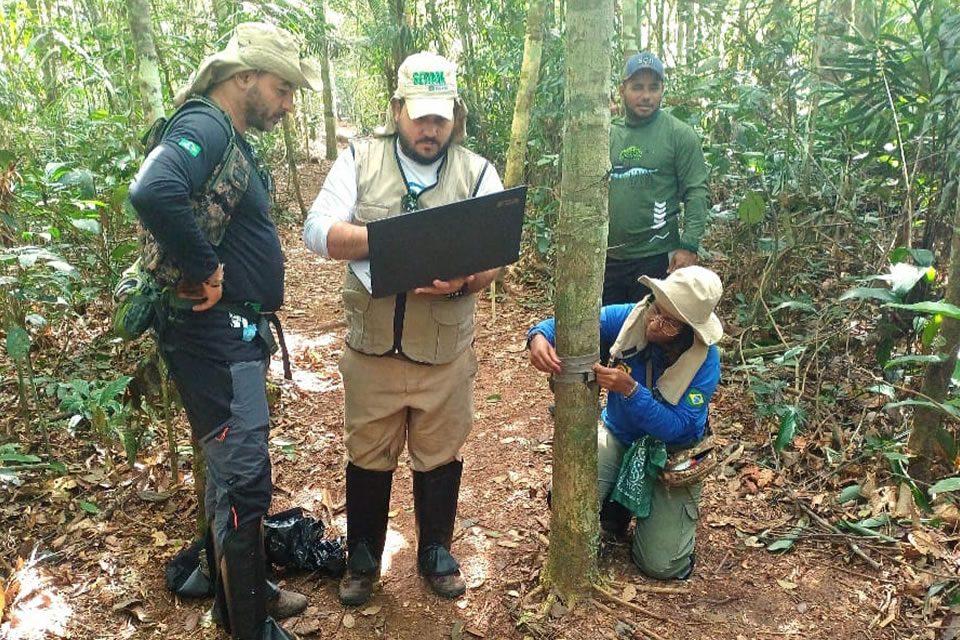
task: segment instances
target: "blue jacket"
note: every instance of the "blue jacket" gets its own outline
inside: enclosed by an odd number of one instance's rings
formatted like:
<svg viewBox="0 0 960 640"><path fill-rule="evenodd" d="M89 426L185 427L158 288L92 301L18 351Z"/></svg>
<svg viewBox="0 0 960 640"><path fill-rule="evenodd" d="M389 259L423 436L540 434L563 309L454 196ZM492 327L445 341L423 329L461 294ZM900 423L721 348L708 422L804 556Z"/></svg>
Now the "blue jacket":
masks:
<svg viewBox="0 0 960 640"><path fill-rule="evenodd" d="M655 383L666 369L663 350L658 345L650 344L642 351L619 363L639 384L637 391L629 400L617 392L610 392L601 418L616 438L627 446L647 433L669 445L690 445L703 437L708 415L708 404L720 380L720 353L715 345L709 347L706 359L677 405L672 405L660 398ZM608 305L601 309L600 328L601 342L607 345L614 343L634 304ZM555 320L549 317L528 331L528 342L536 334L542 334L550 343L555 345ZM647 360L652 361L653 392L645 386Z"/></svg>

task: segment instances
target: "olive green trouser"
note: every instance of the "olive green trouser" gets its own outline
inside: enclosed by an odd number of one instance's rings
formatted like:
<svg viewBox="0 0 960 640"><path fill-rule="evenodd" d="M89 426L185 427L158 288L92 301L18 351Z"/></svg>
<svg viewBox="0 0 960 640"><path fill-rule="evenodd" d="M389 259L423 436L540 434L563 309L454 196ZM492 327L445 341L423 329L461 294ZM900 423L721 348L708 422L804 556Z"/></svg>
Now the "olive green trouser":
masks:
<svg viewBox="0 0 960 640"><path fill-rule="evenodd" d="M696 528L702 483L680 488L667 486L658 481L653 494L650 515L646 518L637 518L631 552L632 558L644 574L657 579L668 579L680 575L688 568L695 545ZM601 421L598 427L598 498L601 502L607 498L616 483L622 461L628 447L619 441Z"/></svg>

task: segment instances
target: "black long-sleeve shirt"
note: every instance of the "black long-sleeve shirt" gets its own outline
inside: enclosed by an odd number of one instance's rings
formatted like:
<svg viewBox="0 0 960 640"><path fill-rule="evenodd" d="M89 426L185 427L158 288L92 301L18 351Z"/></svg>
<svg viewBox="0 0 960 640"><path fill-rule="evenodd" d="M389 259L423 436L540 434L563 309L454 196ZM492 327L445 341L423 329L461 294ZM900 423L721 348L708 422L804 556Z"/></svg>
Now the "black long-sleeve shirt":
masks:
<svg viewBox="0 0 960 640"><path fill-rule="evenodd" d="M282 305L284 271L283 254L276 228L269 214L270 198L267 186L256 170L251 171L246 192L235 209L220 245L215 247L209 243L196 223L192 198L202 187L222 157L230 138L230 129L223 116L211 107L199 104L178 116L165 134L163 140L148 156L130 189L130 200L144 225L176 262L188 282L198 283L212 275L220 263L224 263L223 302L258 304L262 311L274 311ZM260 340L242 340L244 322L223 311L215 309L202 313L182 312L169 336L162 336L163 340L217 360L236 361L262 357ZM250 145L237 133L240 146L253 168L257 165Z"/></svg>

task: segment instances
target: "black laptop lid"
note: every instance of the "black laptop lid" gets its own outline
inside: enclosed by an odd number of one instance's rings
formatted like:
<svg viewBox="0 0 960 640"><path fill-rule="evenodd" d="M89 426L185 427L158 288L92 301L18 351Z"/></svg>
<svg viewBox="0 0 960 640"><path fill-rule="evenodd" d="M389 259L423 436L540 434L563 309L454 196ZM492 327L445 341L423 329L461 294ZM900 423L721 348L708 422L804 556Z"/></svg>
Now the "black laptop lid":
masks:
<svg viewBox="0 0 960 640"><path fill-rule="evenodd" d="M513 263L518 260L527 186L521 186L500 192L367 223L372 296L381 297L431 285L434 279L446 280Z"/></svg>

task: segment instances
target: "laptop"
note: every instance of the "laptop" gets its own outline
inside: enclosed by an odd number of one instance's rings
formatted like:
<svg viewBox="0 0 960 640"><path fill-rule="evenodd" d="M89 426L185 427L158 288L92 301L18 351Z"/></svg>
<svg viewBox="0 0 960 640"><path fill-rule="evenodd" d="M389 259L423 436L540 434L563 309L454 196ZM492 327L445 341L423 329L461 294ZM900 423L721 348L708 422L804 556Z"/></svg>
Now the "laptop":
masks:
<svg viewBox="0 0 960 640"><path fill-rule="evenodd" d="M369 259L350 262L350 268L375 299L421 287L431 286L434 279L447 280L510 264L518 260L524 214L527 186L521 186L499 192L367 223Z"/></svg>

